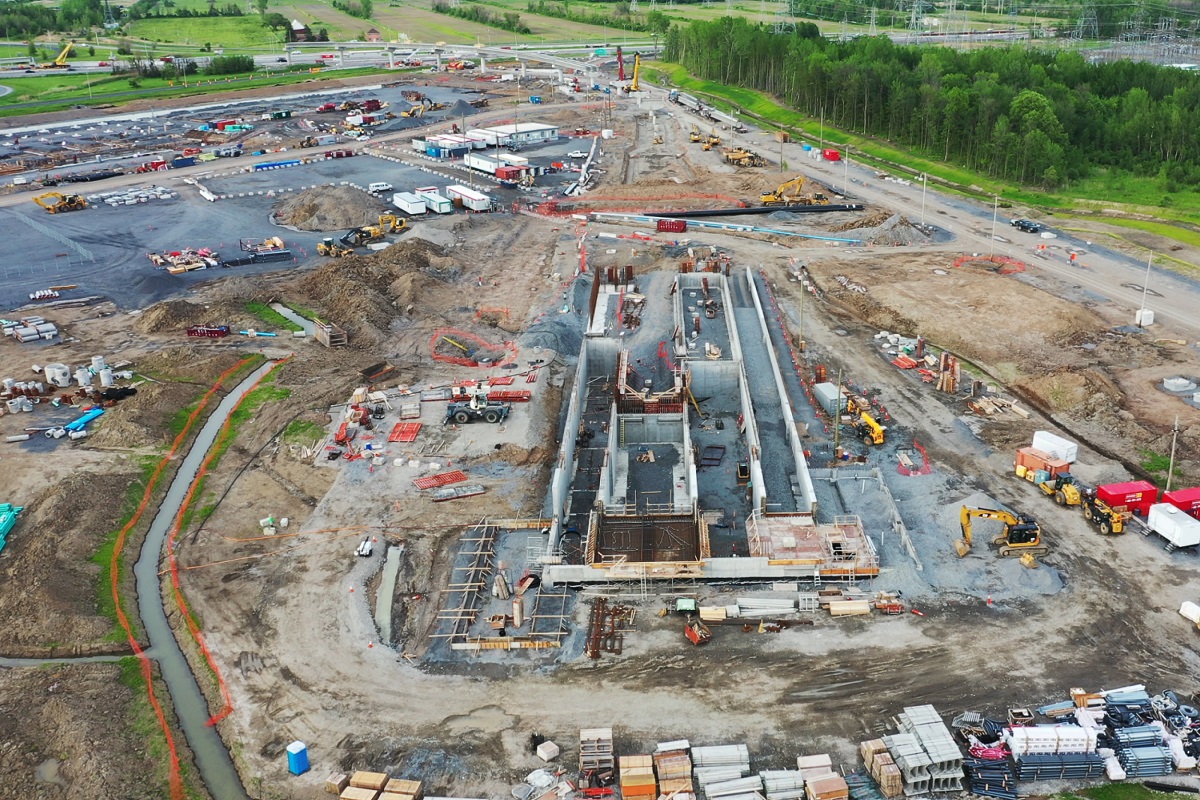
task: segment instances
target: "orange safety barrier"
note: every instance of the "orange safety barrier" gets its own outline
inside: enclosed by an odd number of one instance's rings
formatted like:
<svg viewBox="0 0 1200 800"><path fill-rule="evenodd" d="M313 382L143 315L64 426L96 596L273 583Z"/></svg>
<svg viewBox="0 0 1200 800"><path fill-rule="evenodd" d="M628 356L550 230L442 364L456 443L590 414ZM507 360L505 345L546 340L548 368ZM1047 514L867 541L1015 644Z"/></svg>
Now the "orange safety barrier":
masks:
<svg viewBox="0 0 1200 800"><path fill-rule="evenodd" d="M215 383L202 397L148 481L141 502L131 518L118 533L110 561L110 586L117 618L140 665L149 701L166 739L169 753L169 786L172 800L182 800L185 796L180 771L179 759L172 732L154 689L151 662L134 636L130 623L123 609L122 599L119 591L120 560L128 533L136 526L150 501L162 472L190 433L195 421L225 380L232 374L250 362L249 358L241 360L220 375Z"/></svg>
<svg viewBox="0 0 1200 800"><path fill-rule="evenodd" d="M225 421L206 457L202 463L177 513L167 539L167 556L174 597L189 631L217 680L223 703L222 709L205 723L212 727L233 712L232 702L228 687L182 592L175 546L176 539L181 531L185 515L212 462L222 451L222 445L232 430L232 412L237 410L245 400L261 383L263 379L288 359L283 359L261 376L240 398Z"/></svg>

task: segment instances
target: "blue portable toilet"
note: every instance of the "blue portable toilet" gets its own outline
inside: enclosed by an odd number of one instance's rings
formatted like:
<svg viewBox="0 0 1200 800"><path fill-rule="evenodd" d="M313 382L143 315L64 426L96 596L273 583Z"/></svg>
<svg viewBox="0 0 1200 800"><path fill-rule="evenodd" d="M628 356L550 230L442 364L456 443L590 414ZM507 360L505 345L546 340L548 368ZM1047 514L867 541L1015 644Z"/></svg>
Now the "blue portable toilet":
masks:
<svg viewBox="0 0 1200 800"><path fill-rule="evenodd" d="M288 770L294 775L301 775L308 771L310 768L306 745L303 742L295 741L287 747Z"/></svg>
<svg viewBox="0 0 1200 800"><path fill-rule="evenodd" d="M803 146L803 150L806 151L810 151L813 149L812 145L808 144L804 144Z"/></svg>

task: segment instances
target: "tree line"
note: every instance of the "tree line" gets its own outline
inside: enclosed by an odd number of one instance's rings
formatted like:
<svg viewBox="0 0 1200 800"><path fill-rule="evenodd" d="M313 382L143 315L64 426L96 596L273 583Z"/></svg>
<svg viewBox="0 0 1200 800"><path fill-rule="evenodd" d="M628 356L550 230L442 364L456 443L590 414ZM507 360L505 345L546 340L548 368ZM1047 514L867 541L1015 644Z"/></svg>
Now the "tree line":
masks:
<svg viewBox="0 0 1200 800"><path fill-rule="evenodd" d="M533 31L521 21L519 14L510 11L498 12L491 11L476 3L466 5L452 6L443 0L436 0L431 7L433 11L519 34L529 34Z"/></svg>
<svg viewBox="0 0 1200 800"><path fill-rule="evenodd" d="M585 4L582 11L578 5L573 7L568 0L561 2L547 2L547 0L530 0L527 4L527 10L531 13L597 26L607 26L628 31L645 32L660 36L664 34L672 22L663 12L655 10L642 14L631 12L629 2L618 2L610 6L601 6L601 10L592 10L592 4Z"/></svg>
<svg viewBox="0 0 1200 800"><path fill-rule="evenodd" d="M1076 52L1046 51L1017 46L960 51L946 47L897 45L885 37L862 37L845 42L824 39L813 23L801 23L792 33L780 34L741 18L727 18L672 27L667 36L665 57L704 79L761 90L814 118L820 116L837 128L899 143L923 153L1005 180L1051 188L1087 177L1096 167L1118 167L1138 175L1163 177L1168 192L1200 185L1200 73L1127 61L1091 64Z"/></svg>

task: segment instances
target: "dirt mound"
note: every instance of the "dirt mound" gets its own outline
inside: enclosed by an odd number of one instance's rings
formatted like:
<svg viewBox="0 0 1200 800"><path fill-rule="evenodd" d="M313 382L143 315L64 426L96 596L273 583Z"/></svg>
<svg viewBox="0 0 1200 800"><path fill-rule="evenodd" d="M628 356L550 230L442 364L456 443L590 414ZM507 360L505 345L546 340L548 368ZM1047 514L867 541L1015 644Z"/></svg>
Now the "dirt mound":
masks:
<svg viewBox="0 0 1200 800"><path fill-rule="evenodd" d="M376 223L379 215L387 210L387 206L380 200L351 187L326 187L322 186L300 192L277 202L275 209L275 218L281 223L306 231L323 231L342 230Z"/></svg>
<svg viewBox="0 0 1200 800"><path fill-rule="evenodd" d="M903 215L897 214L888 216L884 213L877 213L867 217L837 226L832 229L836 231L857 230L859 239L868 244L891 246L926 245L933 241L930 235L915 225Z"/></svg>
<svg viewBox="0 0 1200 800"><path fill-rule="evenodd" d="M172 300L159 303L146 310L137 321L134 326L139 333L148 334L180 330L189 326L203 323L208 319L209 311L202 306L183 300Z"/></svg>
<svg viewBox="0 0 1200 800"><path fill-rule="evenodd" d="M456 260L443 254L442 249L425 239L411 238L371 255L346 257L328 262L301 281L300 288L314 297L332 319L345 320L344 327L364 344L378 343L395 318L409 312L418 301L423 291L435 282L453 283L461 276L462 268Z"/></svg>

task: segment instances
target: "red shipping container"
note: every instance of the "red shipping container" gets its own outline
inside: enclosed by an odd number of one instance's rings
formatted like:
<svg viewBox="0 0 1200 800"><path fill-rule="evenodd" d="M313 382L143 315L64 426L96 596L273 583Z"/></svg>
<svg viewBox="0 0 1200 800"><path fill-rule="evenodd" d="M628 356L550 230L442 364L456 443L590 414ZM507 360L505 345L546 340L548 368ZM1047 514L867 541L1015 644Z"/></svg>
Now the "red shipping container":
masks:
<svg viewBox="0 0 1200 800"><path fill-rule="evenodd" d="M687 231L687 220L683 219L659 219L656 224L656 228L658 232L682 233Z"/></svg>
<svg viewBox="0 0 1200 800"><path fill-rule="evenodd" d="M1162 496L1162 502L1167 503L1200 520L1200 487L1195 487L1164 492Z"/></svg>
<svg viewBox="0 0 1200 800"><path fill-rule="evenodd" d="M496 178L503 180L516 180L520 178L523 171L523 167L511 166L499 166L496 170Z"/></svg>
<svg viewBox="0 0 1200 800"><path fill-rule="evenodd" d="M1157 488L1147 481L1135 481L1123 483L1098 486L1096 490L1097 497L1109 505L1115 507L1125 506L1131 511L1142 516L1148 515L1149 507L1157 502L1158 494Z"/></svg>
<svg viewBox="0 0 1200 800"><path fill-rule="evenodd" d="M833 161L838 161L842 159L839 151L834 149L825 149L823 152L823 156L826 160Z"/></svg>
<svg viewBox="0 0 1200 800"><path fill-rule="evenodd" d="M1041 469L1049 472L1052 478L1062 473L1070 473L1070 463L1059 459L1054 459L1045 452L1032 447L1026 447L1018 450L1016 455L1015 466L1024 466L1030 473Z"/></svg>

